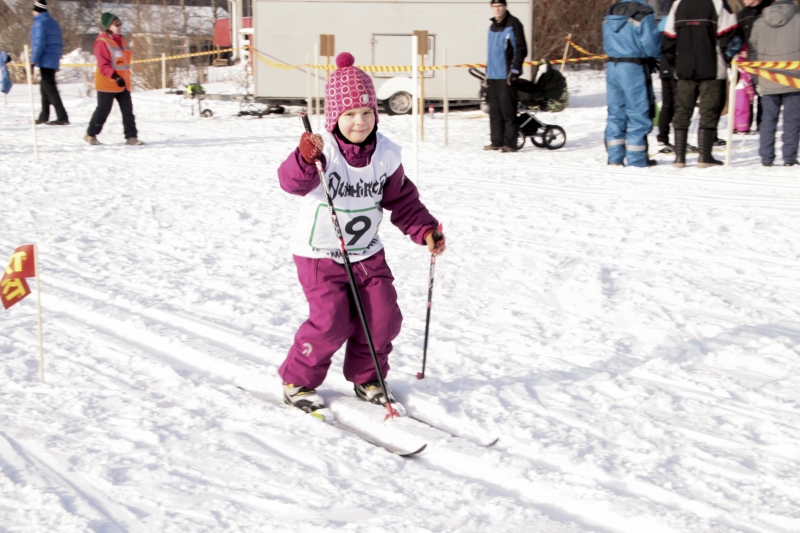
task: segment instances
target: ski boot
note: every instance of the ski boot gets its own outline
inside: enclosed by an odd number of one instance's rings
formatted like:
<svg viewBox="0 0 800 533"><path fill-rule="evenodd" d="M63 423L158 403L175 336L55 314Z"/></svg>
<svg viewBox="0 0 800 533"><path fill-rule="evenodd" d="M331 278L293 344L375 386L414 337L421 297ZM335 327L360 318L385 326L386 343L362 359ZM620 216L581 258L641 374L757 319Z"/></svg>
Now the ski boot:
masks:
<svg viewBox="0 0 800 533"><path fill-rule="evenodd" d="M386 406L386 399L381 388L379 380L375 380L359 385L354 385L354 389L357 397L365 401L379 405ZM386 386L387 392L389 397L388 401L392 406L401 416L405 416L405 410L403 406L397 402L392 391Z"/></svg>
<svg viewBox="0 0 800 533"><path fill-rule="evenodd" d="M324 399L317 393L315 389L289 384L284 384L283 388L284 392L284 403L297 408L322 420L328 420L327 410L324 403Z"/></svg>

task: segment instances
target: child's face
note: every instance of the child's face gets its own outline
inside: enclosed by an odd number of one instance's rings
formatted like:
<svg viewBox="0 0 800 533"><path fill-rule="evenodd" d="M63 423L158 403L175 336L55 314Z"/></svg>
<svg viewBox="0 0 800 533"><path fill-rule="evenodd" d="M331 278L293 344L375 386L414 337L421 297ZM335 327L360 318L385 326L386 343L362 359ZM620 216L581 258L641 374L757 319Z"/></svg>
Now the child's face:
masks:
<svg viewBox="0 0 800 533"><path fill-rule="evenodd" d="M746 59L748 55L747 54L747 50L742 50L739 55L741 59Z"/></svg>
<svg viewBox="0 0 800 533"><path fill-rule="evenodd" d="M374 128L376 119L373 107L364 106L346 111L339 117L338 122L339 129L346 139L355 144L361 143L367 138Z"/></svg>

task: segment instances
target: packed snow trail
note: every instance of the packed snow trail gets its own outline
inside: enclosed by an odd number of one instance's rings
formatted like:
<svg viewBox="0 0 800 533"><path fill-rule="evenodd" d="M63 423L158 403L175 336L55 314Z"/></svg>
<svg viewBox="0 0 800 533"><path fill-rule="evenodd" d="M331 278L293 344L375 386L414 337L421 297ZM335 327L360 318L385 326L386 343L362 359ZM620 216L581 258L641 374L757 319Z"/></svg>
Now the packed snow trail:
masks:
<svg viewBox="0 0 800 533"><path fill-rule="evenodd" d="M441 120L428 121L417 181L425 202L447 228L448 251L439 259L426 380L413 380L421 362L429 255L388 224L382 232L406 321L391 359L390 385L424 400L427 413L450 420L477 421L501 441L488 449L444 435L415 459L396 458L346 433L241 393L237 386L277 384L276 370L307 310L287 245L296 203L278 188L275 171L303 132L297 117L233 118L238 106L216 102L212 119L193 118L177 97L135 92L134 105L144 147L125 147L116 110L95 148L80 141L95 101L64 94L73 126L39 128L41 164L32 163L26 88L17 86L0 114L0 184L4 192L0 221L0 250L35 241L40 247L45 320L46 384L38 383L35 304L31 298L0 315L0 531L331 531L353 529L374 531L699 532L786 533L800 530L799 462L800 278L797 171L758 166L757 136L737 141L732 169L687 169L608 169L601 141L605 117L602 73L570 73L571 108L543 119L567 130L567 146L554 152L527 147L518 154L483 153L489 122L469 112L452 115L449 147L442 147ZM341 375L339 353L321 390L329 399L353 394ZM408 148L409 117L381 117L380 130Z"/></svg>

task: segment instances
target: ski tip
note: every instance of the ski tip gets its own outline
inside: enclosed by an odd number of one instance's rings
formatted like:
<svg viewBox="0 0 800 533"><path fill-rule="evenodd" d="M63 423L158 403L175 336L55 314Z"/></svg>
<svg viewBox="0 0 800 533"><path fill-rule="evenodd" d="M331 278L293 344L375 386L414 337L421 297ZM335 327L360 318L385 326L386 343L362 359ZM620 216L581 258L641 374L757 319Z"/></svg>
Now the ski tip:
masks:
<svg viewBox="0 0 800 533"><path fill-rule="evenodd" d="M416 450L410 452L406 452L398 453L399 456L404 457L409 457L414 456L420 453L426 449L427 445L427 443L426 443Z"/></svg>

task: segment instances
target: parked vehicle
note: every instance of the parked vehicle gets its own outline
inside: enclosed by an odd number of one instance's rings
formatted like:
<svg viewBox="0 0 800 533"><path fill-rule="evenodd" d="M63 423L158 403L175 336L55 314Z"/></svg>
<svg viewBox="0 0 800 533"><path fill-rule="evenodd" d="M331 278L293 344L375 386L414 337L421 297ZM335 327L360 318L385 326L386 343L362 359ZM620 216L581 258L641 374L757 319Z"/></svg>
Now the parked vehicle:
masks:
<svg viewBox="0 0 800 533"><path fill-rule="evenodd" d="M346 51L354 55L358 66L411 66L411 36L415 30L427 30L429 52L424 58L424 65L443 65L442 49L447 49L447 63L453 64L485 63L490 10L486 1L423 2L401 1L368 1L351 2L335 0L289 1L260 0L253 3L253 43L256 50L270 61L284 65L304 64L308 53L313 63L314 45L319 43L321 33L335 36L335 53ZM254 59L255 96L269 98L282 105L304 105L308 92L305 68L281 70ZM377 97L385 111L390 114L410 113L413 91L409 72L370 72L376 87ZM465 67L448 69L448 99L451 107L478 104L481 98ZM437 70L424 73L424 91L425 105L440 106L443 102L443 71ZM529 43L533 0L511 1L508 9L524 23ZM323 93L326 71L313 69L311 73L311 92L316 88L315 76L319 78L320 93ZM336 61L333 57L319 59L323 63Z"/></svg>

